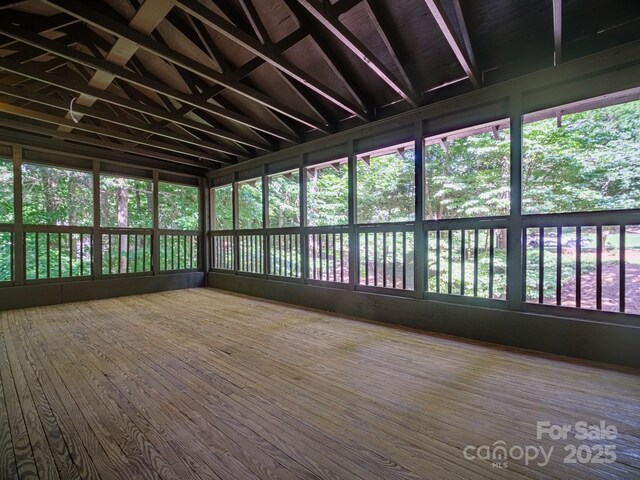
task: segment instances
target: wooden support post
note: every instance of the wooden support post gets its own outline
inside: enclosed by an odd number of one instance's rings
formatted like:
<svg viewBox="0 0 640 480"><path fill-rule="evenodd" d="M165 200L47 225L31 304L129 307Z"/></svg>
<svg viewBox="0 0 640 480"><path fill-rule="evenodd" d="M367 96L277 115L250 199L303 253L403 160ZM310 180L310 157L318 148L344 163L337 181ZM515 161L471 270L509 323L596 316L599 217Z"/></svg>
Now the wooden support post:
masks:
<svg viewBox="0 0 640 480"><path fill-rule="evenodd" d="M14 145L12 149L14 188L14 236L13 240L14 246L14 285L20 286L25 284L26 275L25 238L23 228L23 213L22 202L23 198L22 191L22 162L23 154L22 147Z"/></svg>
<svg viewBox="0 0 640 480"><path fill-rule="evenodd" d="M237 275L240 266L239 259L239 237L238 232L239 226L238 203L238 186L237 182L238 176L237 172L234 172L233 176L232 191L232 205L233 217L234 239L233 249L234 249L233 255L234 263L234 271Z"/></svg>
<svg viewBox="0 0 640 480"><path fill-rule="evenodd" d="M357 217L357 197L356 193L357 185L357 173L356 157L354 151L354 141L350 139L347 146L348 162L348 223L349 227L348 231L349 237L349 284L353 290L357 285L359 274L359 241L356 227Z"/></svg>
<svg viewBox="0 0 640 480"><path fill-rule="evenodd" d="M263 232L263 245L264 260L263 265L265 278L268 277L270 269L270 255L269 248L270 244L267 229L269 221L269 205L268 186L269 188L268 179L268 166L266 163L263 168L262 179L262 190L263 212L263 220L262 224Z"/></svg>
<svg viewBox="0 0 640 480"><path fill-rule="evenodd" d="M299 158L299 174L300 196L300 253L301 277L305 283L308 276L308 242L306 233L307 229L307 176L305 167L306 159L306 155L301 154Z"/></svg>
<svg viewBox="0 0 640 480"><path fill-rule="evenodd" d="M417 120L414 127L415 147L414 160L415 168L415 211L414 234L414 289L416 298L422 298L425 287L425 248L424 235L422 221L424 217L424 190L425 174L424 155L423 124L422 120Z"/></svg>
<svg viewBox="0 0 640 480"><path fill-rule="evenodd" d="M159 174L157 170L153 170L153 225L152 248L152 255L153 275L158 275L160 272L160 243L159 220L159 192L158 188L159 184L158 180L159 178Z"/></svg>
<svg viewBox="0 0 640 480"><path fill-rule="evenodd" d="M93 160L93 176L92 180L93 192L93 246L92 271L94 280L99 280L102 276L102 246L101 223L100 194L100 172L101 168L99 160Z"/></svg>
<svg viewBox="0 0 640 480"><path fill-rule="evenodd" d="M199 207L200 217L199 227L200 231L199 252L199 268L206 273L211 270L211 245L212 239L209 235L211 228L211 217L209 213L211 211L210 198L210 190L208 187L208 180L201 177L198 182L200 197L200 203Z"/></svg>
<svg viewBox="0 0 640 480"><path fill-rule="evenodd" d="M521 96L518 92L510 96L510 133L511 137L510 148L510 214L508 219L507 238L507 298L511 310L521 310L524 299L525 266L523 266L522 223L521 209L522 203L522 180L521 176L522 168L522 109Z"/></svg>

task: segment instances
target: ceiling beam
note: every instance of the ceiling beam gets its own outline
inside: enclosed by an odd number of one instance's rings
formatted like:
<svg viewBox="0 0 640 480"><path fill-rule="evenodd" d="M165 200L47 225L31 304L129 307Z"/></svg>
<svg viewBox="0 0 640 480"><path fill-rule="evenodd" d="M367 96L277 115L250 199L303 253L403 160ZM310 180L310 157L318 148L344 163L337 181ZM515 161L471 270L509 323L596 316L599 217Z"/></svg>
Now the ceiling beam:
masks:
<svg viewBox="0 0 640 480"><path fill-rule="evenodd" d="M129 27L137 29L140 33L150 34L157 26L171 9L173 5L172 0L146 0L138 10L129 23ZM108 61L120 66L125 66L138 49L137 45L121 38L118 38L114 45L112 45L105 58ZM96 70L91 78L88 82L89 86L103 90L107 89L115 77L101 70ZM90 107L98 100L94 97L80 94L76 102L78 105ZM60 130L72 131L73 127L61 126ZM80 119L83 113L79 113ZM66 118L70 118L67 114Z"/></svg>
<svg viewBox="0 0 640 480"><path fill-rule="evenodd" d="M375 0L364 0L364 6L377 31L393 60L400 75L414 98L416 97L414 84L409 77L404 67L404 63L401 58L401 47L398 39L394 32L389 20L389 15L385 7L384 2L380 2Z"/></svg>
<svg viewBox="0 0 640 480"><path fill-rule="evenodd" d="M344 110L365 120L369 119L369 112L363 111L361 107L345 99L281 56L276 54L253 37L229 22L222 17L200 3L196 0L176 0L176 6L188 13L219 33L232 40L281 71L290 76L315 92Z"/></svg>
<svg viewBox="0 0 640 480"><path fill-rule="evenodd" d="M75 0L40 0L44 3L61 10L93 26L119 38L138 45L138 47L185 69L214 83L219 84L266 107L293 119L311 128L330 133L327 126L308 117L275 100L260 92L228 78L214 69L206 66L178 52L172 50L168 47L135 30L83 5Z"/></svg>
<svg viewBox="0 0 640 480"><path fill-rule="evenodd" d="M554 43L554 65L559 65L562 61L562 0L553 0L553 21Z"/></svg>
<svg viewBox="0 0 640 480"><path fill-rule="evenodd" d="M73 106L73 117L79 120L79 115L85 115L106 122L137 130L180 142L191 144L202 149L215 151L223 154L248 158L245 152L237 150L217 144L188 137L178 134L167 128L159 128L153 125L131 120L125 117L120 117L111 113L105 109L95 105L88 107L82 105L78 105L76 100ZM59 100L51 96L39 94L26 88L19 88L0 84L0 92L11 96L62 110L66 112L70 112L70 105L68 101L63 99Z"/></svg>
<svg viewBox="0 0 640 480"><path fill-rule="evenodd" d="M285 74L281 69L274 69L279 76L300 99L324 122L329 125L332 125L327 114L322 107L308 91L299 89L297 85L293 83L292 79ZM239 0L243 11L249 22L256 36L262 44L270 48L273 46L267 31L256 10L251 0Z"/></svg>
<svg viewBox="0 0 640 480"><path fill-rule="evenodd" d="M208 158L205 152L167 143L149 139L141 135L131 135L112 128L105 128L84 123L75 123L71 120L42 112L37 110L23 108L13 105L5 103L0 103L0 109L3 113L56 125L57 126L74 124L74 128L80 130L90 133L127 142L144 145L150 147L192 157L205 161L226 164L230 164L230 162L216 158Z"/></svg>
<svg viewBox="0 0 640 480"><path fill-rule="evenodd" d="M426 4L453 52L466 74L475 88L479 88L480 84L476 67L463 49L463 46L451 24L443 7L440 0L425 0Z"/></svg>
<svg viewBox="0 0 640 480"><path fill-rule="evenodd" d="M462 40L465 46L468 57L471 65L477 73L479 70L477 64L476 58L473 50L467 26L460 1L461 0L452 0L453 5L455 14L460 30L462 36Z"/></svg>
<svg viewBox="0 0 640 480"><path fill-rule="evenodd" d="M353 34L340 22L338 18L324 3L320 3L316 0L298 0L300 4L306 8L312 16L328 30L344 45L359 58L382 80L399 95L413 107L417 107L418 103L413 93L407 87L402 85L388 69L383 63L379 61L371 51Z"/></svg>
<svg viewBox="0 0 640 480"><path fill-rule="evenodd" d="M129 70L110 63L106 61L62 45L56 42L13 26L0 24L0 33L50 52L73 62L78 63L96 70L103 70L131 84L173 99L184 104L188 104L206 111L216 116L220 116L255 129L262 131L281 139L297 143L298 137L282 132L262 122L227 110L209 103L206 98L196 95L187 94L172 88L163 83L149 79L134 73Z"/></svg>
<svg viewBox="0 0 640 480"><path fill-rule="evenodd" d="M261 149L269 149L269 146L260 142L249 140L229 132L198 122L194 121L156 107L93 88L81 83L69 80L67 76L60 74L53 74L44 72L35 65L24 65L2 61L0 67L8 71L45 83L74 92L93 96L104 102L181 125L214 136L222 138L238 143Z"/></svg>
<svg viewBox="0 0 640 480"><path fill-rule="evenodd" d="M62 132L54 128L49 128L23 121L12 120L6 117L0 117L0 125L5 127L46 136L97 147L104 149L108 149L156 159L163 160L173 163L192 166L199 168L210 170L211 168L208 164L187 158L139 148L134 146L112 142L108 142L95 138L88 137L74 133Z"/></svg>
<svg viewBox="0 0 640 480"><path fill-rule="evenodd" d="M329 46L325 38L320 30L307 10L300 5L297 0L284 0L286 5L293 13L297 19L300 30L305 30L318 47L322 56L336 76L340 79L346 88L350 95L354 98L364 111L374 111L370 101L365 101L365 98L360 89L355 86L350 73L344 64L339 60L337 52Z"/></svg>

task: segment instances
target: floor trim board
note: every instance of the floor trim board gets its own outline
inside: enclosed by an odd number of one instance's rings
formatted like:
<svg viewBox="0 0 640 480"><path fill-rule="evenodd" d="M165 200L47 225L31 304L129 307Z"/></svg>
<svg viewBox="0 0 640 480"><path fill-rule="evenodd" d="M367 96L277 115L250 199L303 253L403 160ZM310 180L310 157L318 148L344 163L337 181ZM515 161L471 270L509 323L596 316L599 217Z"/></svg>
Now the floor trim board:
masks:
<svg viewBox="0 0 640 480"><path fill-rule="evenodd" d="M640 327L610 324L581 319L557 317L532 313L468 306L323 287L209 272L206 284L210 287L356 317L400 325L477 340L596 361L640 368Z"/></svg>
<svg viewBox="0 0 640 480"><path fill-rule="evenodd" d="M172 290L200 287L204 286L205 276L203 272L188 272L123 278L116 278L73 282L55 283L8 287L0 288L0 311L13 309L99 299L158 292Z"/></svg>

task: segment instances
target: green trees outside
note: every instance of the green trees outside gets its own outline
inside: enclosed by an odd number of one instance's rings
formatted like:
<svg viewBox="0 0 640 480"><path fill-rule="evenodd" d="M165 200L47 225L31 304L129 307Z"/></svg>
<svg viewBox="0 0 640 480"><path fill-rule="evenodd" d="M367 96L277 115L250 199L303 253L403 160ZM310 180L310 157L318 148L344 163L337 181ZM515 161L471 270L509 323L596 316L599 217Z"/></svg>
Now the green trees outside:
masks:
<svg viewBox="0 0 640 480"><path fill-rule="evenodd" d="M339 161L331 164L307 168L307 225L312 226L321 226L344 225L348 223L348 167L346 161Z"/></svg>
<svg viewBox="0 0 640 480"><path fill-rule="evenodd" d="M531 122L526 117L523 129L522 215L630 209L640 208L640 100L597 109ZM510 212L510 133L508 127L490 127L464 135L453 134L425 142L425 203L424 220L435 220L507 216ZM414 151L401 145L376 154L358 156L356 174L357 224L412 221L414 217ZM487 297L491 289L495 298L504 298L506 294L506 229L495 229L493 264L490 258L490 229L481 227L478 232L478 266L474 261L475 233L473 229L464 231L465 250L462 250L462 229L452 230L451 273L447 270L449 257L447 231L442 232L440 255L440 292L446 293L445 283L451 276L453 293L474 294L472 280L477 269L478 275L477 295ZM335 161L306 168L307 206L307 226L343 225L347 223L347 164ZM299 196L296 182L281 176L271 179L269 187L269 218L271 227L298 225ZM239 184L239 219L241 228L262 228L262 187L259 180ZM576 281L576 228L564 227L562 234L562 283L569 290ZM555 294L557 245L554 231L548 231L543 248L545 253L542 283L545 299ZM539 288L538 281L539 247L534 234L527 235L527 259L526 288L528 298L537 298ZM215 226L231 228L232 189L228 187L218 187ZM583 233L581 266L583 274L589 275L595 268L595 229L585 228ZM603 228L604 264L615 264L620 243L619 228ZM438 256L435 233L427 235L428 291L438 291L435 270ZM627 262L640 265L640 229L629 225L626 236ZM493 271L493 285L489 284L489 270ZM463 276L466 288L461 293Z"/></svg>
<svg viewBox="0 0 640 480"><path fill-rule="evenodd" d="M153 228L153 185L151 180L106 175L102 175L100 179L100 199L101 227L118 228Z"/></svg>
<svg viewBox="0 0 640 480"><path fill-rule="evenodd" d="M167 182L159 182L158 186L159 218L159 228L164 229L187 230L196 230L200 229L199 220L200 217L199 212L200 207L198 187L194 186L181 185Z"/></svg>
<svg viewBox="0 0 640 480"><path fill-rule="evenodd" d="M383 154L374 156L362 156L358 159L356 172L357 180L357 222L361 224L411 221L415 220L415 175L414 170L415 154L413 149L403 149L399 148Z"/></svg>
<svg viewBox="0 0 640 480"><path fill-rule="evenodd" d="M0 223L13 223L13 165L10 159L6 159L0 158ZM0 282L10 281L12 277L11 267L12 243L12 236L10 232L4 232L0 231Z"/></svg>
<svg viewBox="0 0 640 480"><path fill-rule="evenodd" d="M274 228L278 228L300 226L300 200L299 171L294 171L268 177L269 211L269 227Z"/></svg>

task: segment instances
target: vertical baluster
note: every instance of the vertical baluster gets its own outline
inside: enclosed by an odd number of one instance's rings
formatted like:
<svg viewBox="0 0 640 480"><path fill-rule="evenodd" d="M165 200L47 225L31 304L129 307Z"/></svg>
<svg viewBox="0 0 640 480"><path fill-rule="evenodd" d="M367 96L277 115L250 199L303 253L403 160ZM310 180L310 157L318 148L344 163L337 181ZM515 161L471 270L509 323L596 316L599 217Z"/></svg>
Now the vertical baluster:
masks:
<svg viewBox="0 0 640 480"><path fill-rule="evenodd" d="M479 257L479 229L475 228L474 231L474 249L473 253L474 257L474 275L473 292L473 296L476 297L478 296L478 277L479 267L478 263Z"/></svg>
<svg viewBox="0 0 640 480"><path fill-rule="evenodd" d="M138 234L134 234L134 272L138 272Z"/></svg>
<svg viewBox="0 0 640 480"><path fill-rule="evenodd" d="M147 235L143 233L142 238L142 249L143 253L142 260L142 271L146 271L146 255L147 257L146 241Z"/></svg>
<svg viewBox="0 0 640 480"><path fill-rule="evenodd" d="M190 242L190 256L189 254L190 262L190 268L193 269L194 249L194 240L198 241L196 236L189 236Z"/></svg>
<svg viewBox="0 0 640 480"><path fill-rule="evenodd" d="M369 249L368 240L369 234L370 233L366 232L364 233L365 239L365 284L369 286Z"/></svg>
<svg viewBox="0 0 640 480"><path fill-rule="evenodd" d="M436 230L436 292L440 294L441 282L441 274L440 270L441 256L441 234L440 230Z"/></svg>
<svg viewBox="0 0 640 480"><path fill-rule="evenodd" d="M339 235L340 241L340 282L344 284L344 244L343 246L344 233L340 233Z"/></svg>
<svg viewBox="0 0 640 480"><path fill-rule="evenodd" d="M107 234L108 240L108 253L109 269L108 273L110 274L113 273L112 260L112 245L111 234Z"/></svg>
<svg viewBox="0 0 640 480"><path fill-rule="evenodd" d="M619 246L619 311L624 313L626 309L626 261L626 225L620 225Z"/></svg>
<svg viewBox="0 0 640 480"><path fill-rule="evenodd" d="M597 235L596 270L596 309L601 311L602 307L602 254L603 250L602 227L603 226L599 225L596 227Z"/></svg>
<svg viewBox="0 0 640 480"><path fill-rule="evenodd" d="M35 231L35 262L36 266L35 273L35 278L38 279L39 277L39 233Z"/></svg>
<svg viewBox="0 0 640 480"><path fill-rule="evenodd" d="M329 281L330 269L329 256L330 252L329 237L329 233L325 234L325 256L326 276L326 280Z"/></svg>
<svg viewBox="0 0 640 480"><path fill-rule="evenodd" d="M182 235L183 247L183 269L187 269L187 243L187 235L185 234L186 235Z"/></svg>
<svg viewBox="0 0 640 480"><path fill-rule="evenodd" d="M490 299L494 298L494 281L495 261L494 263L495 255L495 229L491 228L490 231L490 248L489 255L490 253L489 269L490 267L489 274L489 297Z"/></svg>
<svg viewBox="0 0 640 480"><path fill-rule="evenodd" d="M47 279L51 278L51 274L50 272L51 268L50 241L50 234L48 231L46 234L46 265Z"/></svg>
<svg viewBox="0 0 640 480"><path fill-rule="evenodd" d="M73 277L73 243L72 239L73 235L74 234L70 233L68 235L69 256L69 277Z"/></svg>
<svg viewBox="0 0 640 480"><path fill-rule="evenodd" d="M319 274L319 280L323 280L322 258L322 257L322 233L318 234L318 254Z"/></svg>
<svg viewBox="0 0 640 480"><path fill-rule="evenodd" d="M447 290L448 294L452 294L452 263L453 257L452 259L453 247L452 249L453 241L453 230L449 229L448 232L448 241L447 239L448 245L448 283Z"/></svg>
<svg viewBox="0 0 640 480"><path fill-rule="evenodd" d="M406 280L406 267L407 263L406 260L406 254L407 236L406 231L403 231L403 235L402 242L403 242L402 251L403 256L402 259L402 281L403 289L407 289Z"/></svg>
<svg viewBox="0 0 640 480"><path fill-rule="evenodd" d="M58 236L58 278L62 278L62 235L59 231Z"/></svg>
<svg viewBox="0 0 640 480"><path fill-rule="evenodd" d="M374 251L374 286L377 286L378 284L377 272L378 268L378 257L377 253L378 253L377 249L378 245L377 232L374 231L373 235Z"/></svg>
<svg viewBox="0 0 640 480"><path fill-rule="evenodd" d="M461 295L464 296L465 294L465 262L466 258L465 243L465 237L466 233L465 229L461 229L461 242L460 246L461 258L461 285L460 287L461 291Z"/></svg>
<svg viewBox="0 0 640 480"><path fill-rule="evenodd" d="M561 299L562 291L562 231L562 227L557 227L556 232L556 293L556 305L561 305L562 303Z"/></svg>
<svg viewBox="0 0 640 480"><path fill-rule="evenodd" d="M333 233L332 234L333 254L332 262L333 270L333 281L336 282L336 277L337 279L336 272L337 274L336 265L336 258L337 260L336 253L336 236L335 232Z"/></svg>
<svg viewBox="0 0 640 480"><path fill-rule="evenodd" d="M392 269L393 267L392 276L392 288L397 288L396 282L397 256L396 241L397 243L397 233L394 231L392 234L393 243L392 252Z"/></svg>
<svg viewBox="0 0 640 480"><path fill-rule="evenodd" d="M311 250L312 254L312 278L317 281L317 268L316 264L317 250L317 234L313 233L310 237L312 240Z"/></svg>
<svg viewBox="0 0 640 480"><path fill-rule="evenodd" d="M387 287L387 236L387 232L382 232L383 238L383 287Z"/></svg>
<svg viewBox="0 0 640 480"><path fill-rule="evenodd" d="M543 303L544 299L544 228L540 226L539 231L539 281L538 288L539 286L538 299L538 303Z"/></svg>
<svg viewBox="0 0 640 480"><path fill-rule="evenodd" d="M80 276L84 276L84 235L82 232L80 235Z"/></svg>
<svg viewBox="0 0 640 480"><path fill-rule="evenodd" d="M181 240L179 235L173 235L173 239L174 239L177 245L176 259L177 263L172 265L174 270L178 270L182 267L180 267L181 261Z"/></svg>

